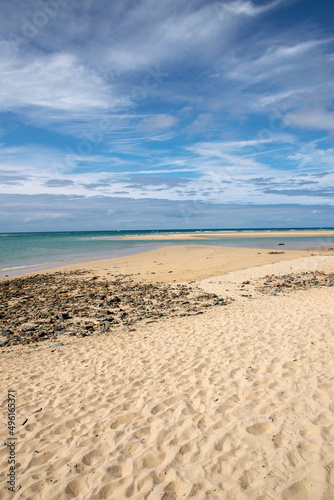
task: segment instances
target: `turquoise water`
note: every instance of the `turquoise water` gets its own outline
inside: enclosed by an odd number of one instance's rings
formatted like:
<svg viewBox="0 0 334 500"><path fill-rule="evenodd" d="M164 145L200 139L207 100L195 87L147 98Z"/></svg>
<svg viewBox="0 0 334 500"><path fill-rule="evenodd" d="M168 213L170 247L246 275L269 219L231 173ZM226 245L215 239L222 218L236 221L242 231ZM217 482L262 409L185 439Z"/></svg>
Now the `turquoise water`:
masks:
<svg viewBox="0 0 334 500"><path fill-rule="evenodd" d="M148 242L129 242L116 239L119 233L115 234L110 232L67 232L65 233L12 233L0 234L0 274L7 271L16 272L23 270L27 267L51 267L55 265L105 258L106 257L116 257L146 251L162 245L152 245Z"/></svg>
<svg viewBox="0 0 334 500"><path fill-rule="evenodd" d="M171 244L175 245L184 244L191 245L195 244L279 249L304 248L324 246L334 246L334 236L322 236L274 237L270 236L270 229L254 230L263 232L263 237L232 237L234 233L241 233L249 230L226 230L232 235L228 238L217 238L182 240L168 240L151 242L146 240L120 240L119 236L136 236L152 234L201 233L197 230L125 231L72 232L42 233L12 233L0 234L0 277L17 274L29 267L46 268L68 263L86 261L111 257L115 257L143 252ZM223 230L204 230L202 234L206 232L218 232ZM278 244L284 242L284 247ZM281 230L271 229L277 231Z"/></svg>

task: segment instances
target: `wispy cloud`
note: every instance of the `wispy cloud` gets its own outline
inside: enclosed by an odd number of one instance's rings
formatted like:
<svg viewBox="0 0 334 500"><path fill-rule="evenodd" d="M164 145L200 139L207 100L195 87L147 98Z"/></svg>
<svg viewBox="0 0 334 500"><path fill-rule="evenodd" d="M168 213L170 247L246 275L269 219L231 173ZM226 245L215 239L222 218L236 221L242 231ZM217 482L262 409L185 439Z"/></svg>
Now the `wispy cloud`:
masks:
<svg viewBox="0 0 334 500"><path fill-rule="evenodd" d="M111 98L110 88L93 72L86 69L72 54L57 54L52 56L36 57L28 63L24 60L16 60L2 68L1 79L0 106L2 110L16 109L22 107L36 106L51 109L66 111L88 110L96 108L106 108L114 104Z"/></svg>
<svg viewBox="0 0 334 500"><path fill-rule="evenodd" d="M80 2L54 0L55 13L51 15L47 10L52 3L3 0L0 24L0 113L1 119L0 174L0 192L16 197L29 193L31 197L73 197L80 206L84 198L97 207L102 196L112 204L115 198L134 207L129 200L157 201L166 210L178 204L189 208L190 204L282 204L332 205L334 153L331 142L334 130L333 111L334 36L325 4L310 5L309 15L303 8L304 2L284 1L216 0L172 0L168 2L87 0ZM62 210L54 210L54 220L62 221Z"/></svg>
<svg viewBox="0 0 334 500"><path fill-rule="evenodd" d="M24 156L18 163L15 148L1 150L0 160L4 167L0 180L0 192L16 194L40 194L94 197L99 196L141 199L166 199L180 202L186 198L198 202L208 200L212 203L285 203L295 195L298 200L310 204L334 203L329 195L334 187L334 173L332 168L334 155L333 150L321 148L317 142L299 147L299 153L294 155L294 138L283 134L271 141L265 140L202 142L180 149L176 160L166 151L143 149L143 155L132 164L114 159L112 169L109 162L99 155L86 157L83 162L91 168L61 169L61 158L54 158L54 164L47 163L51 151L34 147L26 148ZM286 169L284 164L273 169L265 156L274 143L290 146L291 150L287 157L291 165ZM249 148L265 148L257 153L250 153ZM143 168L150 161L150 168Z"/></svg>
<svg viewBox="0 0 334 500"><path fill-rule="evenodd" d="M260 6L256 6L251 1L239 0L234 0L236 1L226 3L220 2L220 7L228 12L238 15L243 15L253 17L269 11L273 9L282 3L282 0L275 0L264 5Z"/></svg>
<svg viewBox="0 0 334 500"><path fill-rule="evenodd" d="M143 131L144 133L148 132L152 132L168 130L174 126L175 126L178 120L173 116L166 114L156 114L153 116L144 118L138 123L137 128L139 131Z"/></svg>

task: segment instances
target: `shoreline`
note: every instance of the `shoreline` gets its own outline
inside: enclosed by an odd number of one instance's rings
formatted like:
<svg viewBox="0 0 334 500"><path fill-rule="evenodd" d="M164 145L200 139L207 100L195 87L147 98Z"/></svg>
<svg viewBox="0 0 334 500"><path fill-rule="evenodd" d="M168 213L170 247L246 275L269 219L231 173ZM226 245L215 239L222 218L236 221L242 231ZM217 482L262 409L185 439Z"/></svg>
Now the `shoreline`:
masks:
<svg viewBox="0 0 334 500"><path fill-rule="evenodd" d="M252 267L275 263L313 255L326 256L334 256L334 251L329 247L315 247L306 249L260 248L217 246L216 245L175 245L161 246L156 249L123 256L109 258L58 264L45 267L28 268L24 271L5 272L8 276L1 277L0 282L7 279L22 278L38 274L48 274L56 272L67 272L81 270L92 270L98 276L117 274L131 274L137 276L137 279L146 282L162 281L167 282L179 282L202 279Z"/></svg>
<svg viewBox="0 0 334 500"><path fill-rule="evenodd" d="M139 255L164 246L163 244L152 243L151 248L140 249L141 248L130 249L126 250L119 255L119 251L113 256L108 255L106 256L98 256L94 258L90 257L83 258L65 259L46 263L34 264L9 268L0 269L0 281L3 279L12 278L22 276L29 274L53 271L59 268L82 264L87 264L102 261L111 260L119 258L124 258L133 255Z"/></svg>
<svg viewBox="0 0 334 500"><path fill-rule="evenodd" d="M177 240L195 239L218 238L231 238L235 237L239 238L258 237L268 238L273 237L294 237L303 236L307 237L324 236L334 236L334 230L290 230L274 231L276 230L252 231L231 232L227 231L215 232L209 233L211 232L186 233L166 234L126 236L115 237L120 240L168 240L172 239Z"/></svg>
<svg viewBox="0 0 334 500"><path fill-rule="evenodd" d="M237 233L220 232L216 233L197 233L157 234L130 236L112 236L113 240L138 242L143 241L140 245L131 245L123 249L113 249L105 250L104 254L97 250L95 255L85 255L56 261L54 256L48 261L23 265L18 262L12 267L8 266L0 270L0 279L38 272L68 266L93 262L120 259L133 255L139 255L157 249L175 244L199 246L202 242L207 246L215 246L230 249L239 248L244 250L257 248L259 252L274 250L282 250L286 252L292 250L305 251L309 250L324 251L334 245L334 242L329 242L326 238L334 236L334 230L304 231L285 230L279 231L266 231L268 232L253 231ZM317 241L313 241L314 247L309 241L293 242L291 246L289 239L298 237L309 238L317 237ZM252 244L256 238L262 239L261 247ZM246 240L241 244L246 246L239 247L236 241ZM219 240L225 241L227 245L214 243ZM209 245L205 243L210 240ZM277 241L273 242L276 237Z"/></svg>

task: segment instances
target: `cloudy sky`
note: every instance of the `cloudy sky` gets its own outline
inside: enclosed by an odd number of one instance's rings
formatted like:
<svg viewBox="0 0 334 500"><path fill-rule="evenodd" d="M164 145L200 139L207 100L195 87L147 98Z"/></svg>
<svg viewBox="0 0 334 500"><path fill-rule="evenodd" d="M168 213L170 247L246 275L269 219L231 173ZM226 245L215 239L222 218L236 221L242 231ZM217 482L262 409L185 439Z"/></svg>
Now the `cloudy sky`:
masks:
<svg viewBox="0 0 334 500"><path fill-rule="evenodd" d="M160 0L0 0L1 13L0 28L0 231L110 229L334 226L334 28L334 2L330 0Z"/></svg>

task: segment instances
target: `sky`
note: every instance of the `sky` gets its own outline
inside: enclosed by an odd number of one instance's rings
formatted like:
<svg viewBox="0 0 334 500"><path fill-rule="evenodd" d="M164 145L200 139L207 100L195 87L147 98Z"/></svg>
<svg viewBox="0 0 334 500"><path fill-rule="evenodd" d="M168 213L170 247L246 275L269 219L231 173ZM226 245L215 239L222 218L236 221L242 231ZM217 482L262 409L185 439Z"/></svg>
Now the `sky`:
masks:
<svg viewBox="0 0 334 500"><path fill-rule="evenodd" d="M160 0L0 0L0 232L76 230L298 227L334 227L334 2L330 0Z"/></svg>

